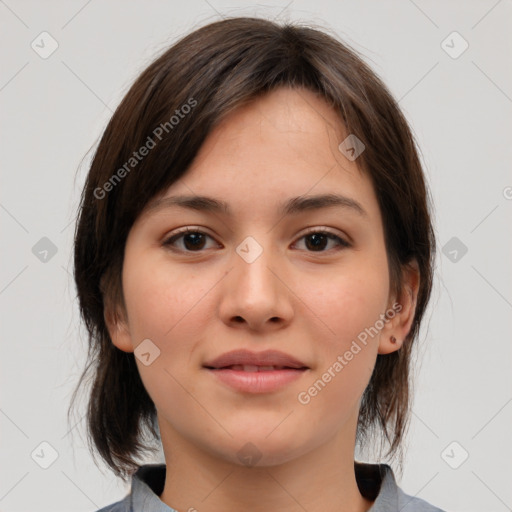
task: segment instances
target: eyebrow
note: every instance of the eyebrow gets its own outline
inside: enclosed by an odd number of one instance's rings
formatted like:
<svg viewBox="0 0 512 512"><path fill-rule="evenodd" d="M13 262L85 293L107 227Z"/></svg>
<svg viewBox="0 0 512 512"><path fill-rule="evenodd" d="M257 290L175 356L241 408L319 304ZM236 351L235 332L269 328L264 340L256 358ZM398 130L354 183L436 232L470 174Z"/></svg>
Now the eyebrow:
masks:
<svg viewBox="0 0 512 512"><path fill-rule="evenodd" d="M318 210L324 208L340 207L354 212L363 217L369 216L360 203L353 199L339 194L322 194L318 195L300 196L289 199L283 203L278 213L282 215L295 215L307 211ZM153 202L148 205L148 213L165 208L174 206L199 211L205 211L217 213L222 213L226 215L233 215L229 204L221 200L210 197L198 195L182 195L166 197Z"/></svg>

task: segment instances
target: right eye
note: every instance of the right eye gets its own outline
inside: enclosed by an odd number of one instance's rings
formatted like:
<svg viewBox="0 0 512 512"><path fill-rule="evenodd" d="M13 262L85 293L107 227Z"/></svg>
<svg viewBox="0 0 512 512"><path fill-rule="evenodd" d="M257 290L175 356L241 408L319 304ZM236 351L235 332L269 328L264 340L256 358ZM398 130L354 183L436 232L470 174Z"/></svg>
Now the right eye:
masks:
<svg viewBox="0 0 512 512"><path fill-rule="evenodd" d="M210 235L195 228L186 227L171 236L164 241L162 245L171 248L171 250L177 250L181 252L198 252L204 249L205 239L208 238L214 239ZM176 249L175 245L177 241L183 242L181 248Z"/></svg>

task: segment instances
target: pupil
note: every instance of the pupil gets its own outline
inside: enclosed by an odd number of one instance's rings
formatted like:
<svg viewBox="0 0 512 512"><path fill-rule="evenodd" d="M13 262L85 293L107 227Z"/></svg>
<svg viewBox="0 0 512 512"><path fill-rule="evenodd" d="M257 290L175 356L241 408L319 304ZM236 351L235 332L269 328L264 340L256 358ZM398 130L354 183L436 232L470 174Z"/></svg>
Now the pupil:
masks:
<svg viewBox="0 0 512 512"><path fill-rule="evenodd" d="M202 241L204 244L204 240L201 240L202 235L199 233L193 233L191 234L187 234L184 238L184 242L187 249L194 248L200 248ZM193 240L191 244L187 243L191 240Z"/></svg>
<svg viewBox="0 0 512 512"><path fill-rule="evenodd" d="M307 240L313 241L312 246L314 248L325 248L326 236L327 235L319 234L308 235ZM322 241L319 240L322 239ZM321 242L323 241L324 243Z"/></svg>

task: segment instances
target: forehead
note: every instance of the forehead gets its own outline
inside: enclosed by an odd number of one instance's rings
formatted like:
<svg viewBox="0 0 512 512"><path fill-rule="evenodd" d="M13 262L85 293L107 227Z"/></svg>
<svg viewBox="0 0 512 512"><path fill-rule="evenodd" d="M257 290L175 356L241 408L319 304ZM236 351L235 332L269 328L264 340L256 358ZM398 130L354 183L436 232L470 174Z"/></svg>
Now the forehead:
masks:
<svg viewBox="0 0 512 512"><path fill-rule="evenodd" d="M264 215L270 209L283 204L292 197L325 194L339 194L365 205L363 209L376 216L376 199L371 182L354 161L347 159L338 147L348 134L337 112L329 106L325 100L309 90L281 88L258 98L228 114L207 137L191 166L184 175L157 199L179 194L215 197L235 206L245 203L254 215Z"/></svg>
<svg viewBox="0 0 512 512"><path fill-rule="evenodd" d="M352 164L339 153L337 146L348 134L337 112L326 103L325 99L306 89L277 88L279 89L253 99L249 104L240 107L223 118L206 140L192 167L200 166L201 162L210 152L215 151L217 157L224 152L236 153L242 157L255 153L250 150L260 151L263 144L266 151L258 153L258 161L268 156L278 158L282 154L288 157L291 149L295 160L301 159L317 166L331 164L333 156L345 164ZM352 170L357 170L357 165L347 165Z"/></svg>

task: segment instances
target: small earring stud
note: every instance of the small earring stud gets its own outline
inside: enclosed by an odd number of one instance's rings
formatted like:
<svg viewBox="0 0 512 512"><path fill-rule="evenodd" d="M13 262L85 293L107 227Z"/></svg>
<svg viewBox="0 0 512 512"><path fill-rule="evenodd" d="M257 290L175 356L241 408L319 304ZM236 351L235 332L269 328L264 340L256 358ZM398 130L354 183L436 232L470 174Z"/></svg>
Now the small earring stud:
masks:
<svg viewBox="0 0 512 512"><path fill-rule="evenodd" d="M391 336L390 339L391 343L395 344L397 341L395 337L393 336Z"/></svg>

